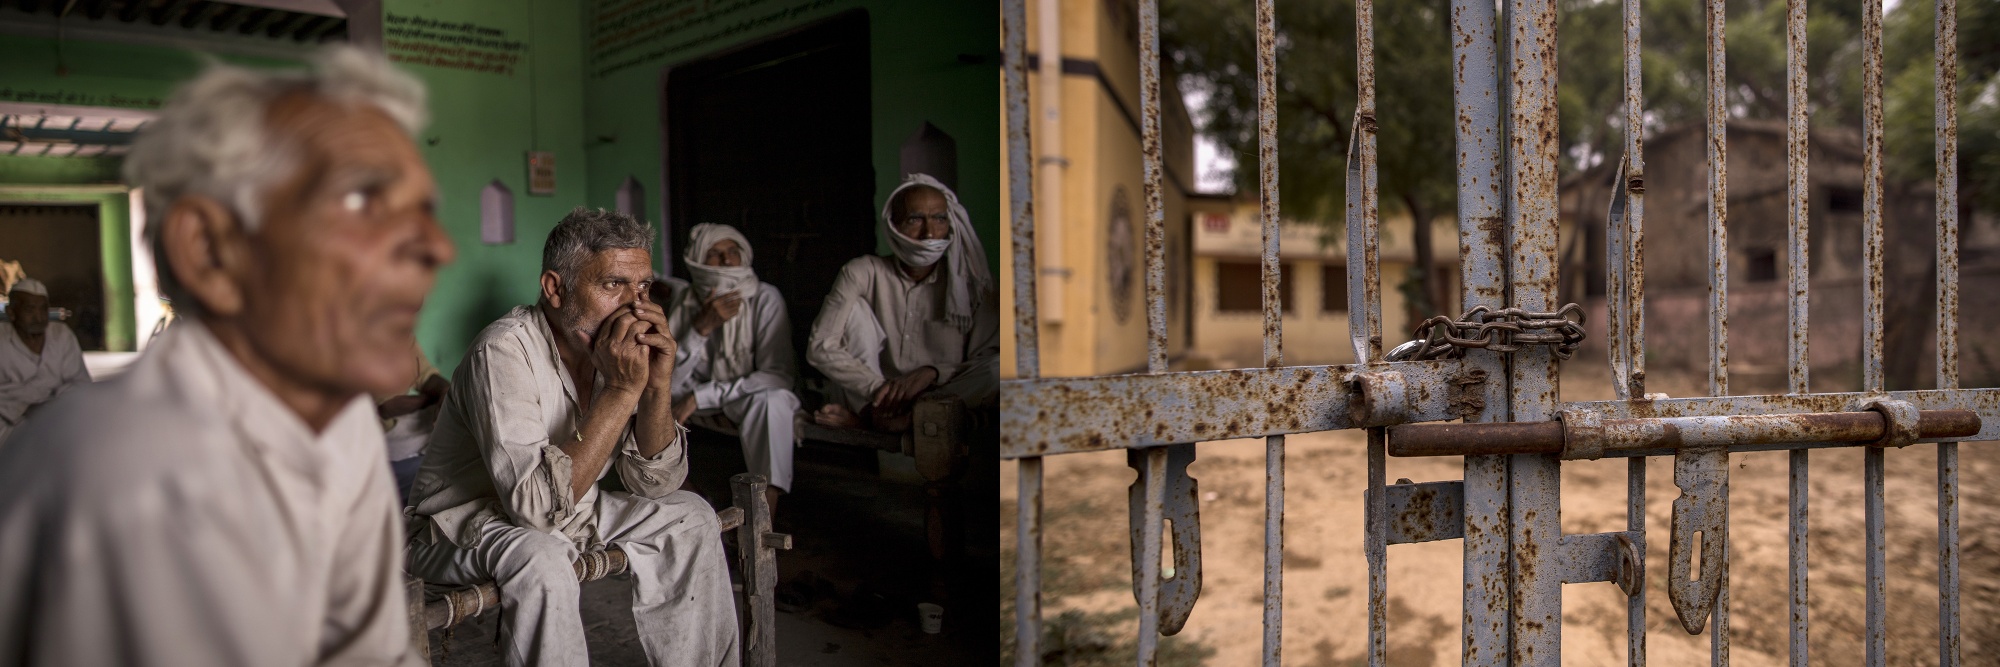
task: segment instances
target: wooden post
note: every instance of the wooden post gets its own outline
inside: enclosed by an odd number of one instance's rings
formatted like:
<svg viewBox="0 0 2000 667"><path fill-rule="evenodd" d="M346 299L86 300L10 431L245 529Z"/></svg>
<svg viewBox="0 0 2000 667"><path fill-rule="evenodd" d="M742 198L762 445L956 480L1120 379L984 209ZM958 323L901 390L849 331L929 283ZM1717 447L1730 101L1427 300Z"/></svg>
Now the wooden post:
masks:
<svg viewBox="0 0 2000 667"><path fill-rule="evenodd" d="M772 534L771 513L765 495L768 482L763 475L745 473L736 475L731 480L734 505L744 510L743 524L736 530L746 612L740 636L744 647L743 662L744 667L775 667L776 661L774 594L778 575L775 557L776 547L769 543L775 538L789 546L789 537Z"/></svg>

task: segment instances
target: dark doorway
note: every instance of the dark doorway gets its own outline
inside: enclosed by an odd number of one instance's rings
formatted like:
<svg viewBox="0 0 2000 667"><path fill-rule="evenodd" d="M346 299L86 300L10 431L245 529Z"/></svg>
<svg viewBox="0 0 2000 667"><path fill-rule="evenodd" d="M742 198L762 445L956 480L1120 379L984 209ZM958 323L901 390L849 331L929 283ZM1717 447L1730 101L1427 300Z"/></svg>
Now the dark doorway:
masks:
<svg viewBox="0 0 2000 667"><path fill-rule="evenodd" d="M95 204L72 205L40 204L0 204L0 259L19 262L26 276L42 281L48 289L50 307L68 310L69 314L65 322L76 334L81 350L106 350L104 325L105 307L104 274L98 208Z"/></svg>
<svg viewBox="0 0 2000 667"><path fill-rule="evenodd" d="M674 276L688 277L680 262L691 226L705 221L735 225L752 243L757 276L782 290L793 324L795 349L803 350L814 318L843 263L875 250L874 175L872 161L868 14L856 9L790 33L673 68L665 76L664 124L668 226Z"/></svg>

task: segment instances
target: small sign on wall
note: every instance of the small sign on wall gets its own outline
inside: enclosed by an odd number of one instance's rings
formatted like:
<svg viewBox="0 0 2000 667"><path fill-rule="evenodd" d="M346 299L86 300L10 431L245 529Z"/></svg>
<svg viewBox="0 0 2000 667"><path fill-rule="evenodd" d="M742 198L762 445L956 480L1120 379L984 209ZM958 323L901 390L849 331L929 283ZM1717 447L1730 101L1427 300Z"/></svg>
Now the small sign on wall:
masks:
<svg viewBox="0 0 2000 667"><path fill-rule="evenodd" d="M527 153L528 159L528 194L540 196L554 195L556 191L556 176L553 151L531 151Z"/></svg>

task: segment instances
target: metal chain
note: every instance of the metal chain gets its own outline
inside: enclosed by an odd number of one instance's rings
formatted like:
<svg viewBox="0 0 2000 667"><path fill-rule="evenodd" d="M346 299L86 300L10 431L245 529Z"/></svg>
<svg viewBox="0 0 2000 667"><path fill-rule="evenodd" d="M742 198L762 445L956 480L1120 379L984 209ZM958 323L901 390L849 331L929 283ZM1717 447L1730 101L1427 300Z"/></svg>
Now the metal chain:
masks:
<svg viewBox="0 0 2000 667"><path fill-rule="evenodd" d="M1554 312L1535 312L1514 308L1494 310L1484 306L1475 307L1456 320L1442 315L1429 318L1412 331L1416 339L1395 348L1385 357L1389 362L1461 358L1466 348L1480 348L1502 353L1512 353L1528 345L1546 344L1559 361L1570 359L1586 337L1582 307L1571 302Z"/></svg>

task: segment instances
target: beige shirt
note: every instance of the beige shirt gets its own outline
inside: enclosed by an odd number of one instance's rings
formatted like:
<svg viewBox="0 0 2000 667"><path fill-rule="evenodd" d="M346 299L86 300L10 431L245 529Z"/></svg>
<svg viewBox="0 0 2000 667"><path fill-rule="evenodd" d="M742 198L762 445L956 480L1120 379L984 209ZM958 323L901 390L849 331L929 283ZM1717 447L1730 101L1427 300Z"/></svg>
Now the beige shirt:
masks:
<svg viewBox="0 0 2000 667"><path fill-rule="evenodd" d="M598 488L593 485L580 500L571 491L572 460L557 444L574 440L581 423L575 387L558 354L551 330L538 306L520 306L481 331L456 370L411 493L414 539L445 539L463 548L476 544L480 528L495 520L553 534L561 532L587 551L603 543L596 530ZM627 490L657 500L678 489L688 473L684 429L654 457L641 457L629 420L611 464L598 474L600 479L615 468ZM594 395L602 395L603 378L599 375Z"/></svg>
<svg viewBox="0 0 2000 667"><path fill-rule="evenodd" d="M0 665L354 665L413 664L403 582L403 529L371 402L359 395L317 435L235 360L198 321L187 321L165 333L121 376L67 392L26 421L0 451Z"/></svg>
<svg viewBox="0 0 2000 667"><path fill-rule="evenodd" d="M898 267L896 258L870 255L853 259L843 267L814 325L807 356L809 362L836 383L857 395L870 395L889 377L896 377L926 366L935 367L939 386L953 379L965 365L999 355L998 310L990 306L979 308L971 325L958 328L942 320L947 287L942 266L920 282L910 280ZM866 303L886 334L878 374L842 344L842 323L830 316L847 311L850 303ZM989 292L985 303L992 304L998 298Z"/></svg>

